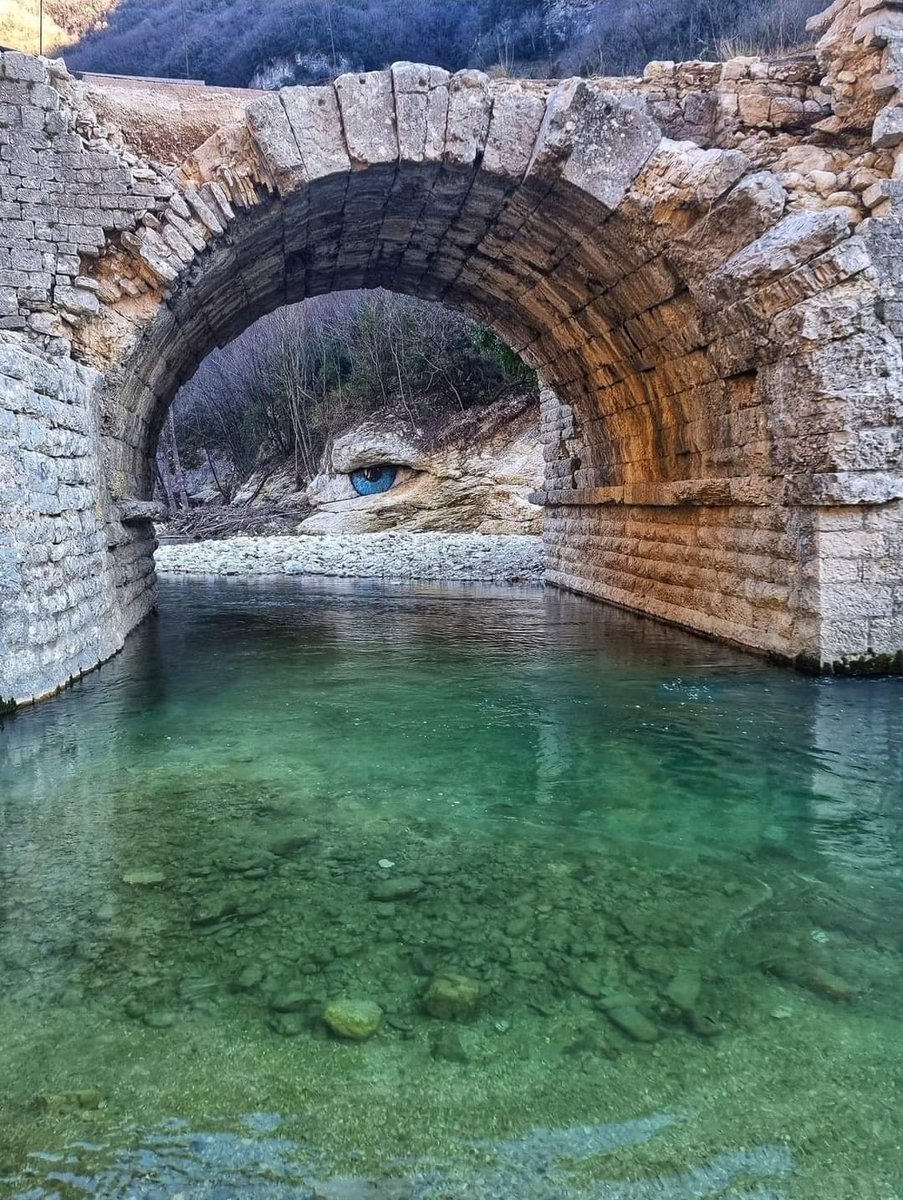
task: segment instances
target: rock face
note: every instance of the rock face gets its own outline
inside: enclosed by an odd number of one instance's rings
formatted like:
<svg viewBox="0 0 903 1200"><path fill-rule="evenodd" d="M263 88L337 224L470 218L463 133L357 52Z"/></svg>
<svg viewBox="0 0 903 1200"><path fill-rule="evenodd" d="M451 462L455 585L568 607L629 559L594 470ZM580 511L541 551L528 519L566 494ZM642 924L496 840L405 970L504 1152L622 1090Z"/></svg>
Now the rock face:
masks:
<svg viewBox="0 0 903 1200"><path fill-rule="evenodd" d="M481 998L480 984L466 976L450 971L437 973L431 980L424 995L423 1006L427 1014L440 1019L466 1021L472 1020L478 1014Z"/></svg>
<svg viewBox="0 0 903 1200"><path fill-rule="evenodd" d="M157 436L176 390L206 353L276 307L336 289L384 286L448 304L489 323L543 377L544 521L549 581L812 669L872 671L903 668L903 449L899 432L903 389L903 123L900 119L902 19L897 0L836 0L820 22L817 52L785 59L649 65L642 79L516 81L410 63L223 105L223 124L179 163L141 157L145 114L126 104L108 104L103 124L91 104L99 88L72 81L63 65L11 52L0 55L0 103L4 116L0 209L0 703L46 695L115 652L155 601L149 501ZM209 104L195 125L188 91L171 111L197 134L152 139L156 153L175 157L209 127Z"/></svg>
<svg viewBox="0 0 903 1200"><path fill-rule="evenodd" d="M388 530L473 532L497 534L541 534L542 509L528 498L542 486L543 468L538 407L528 398L498 403L487 409L471 410L428 432L401 423L398 419L367 421L336 439L306 495L315 512L299 526L299 532L355 533ZM393 481L385 492L361 495L354 486L355 472L365 468L388 468Z"/></svg>

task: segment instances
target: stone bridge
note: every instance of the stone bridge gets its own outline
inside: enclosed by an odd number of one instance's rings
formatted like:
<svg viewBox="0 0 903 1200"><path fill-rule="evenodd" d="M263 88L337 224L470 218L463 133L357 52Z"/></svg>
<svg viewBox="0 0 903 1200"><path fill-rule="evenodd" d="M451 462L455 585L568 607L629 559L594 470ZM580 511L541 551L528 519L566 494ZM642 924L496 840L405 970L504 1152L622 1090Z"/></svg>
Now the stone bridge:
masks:
<svg viewBox="0 0 903 1200"><path fill-rule="evenodd" d="M62 64L13 53L0 54L0 698L21 702L49 694L112 655L155 603L152 462L159 431L175 392L208 353L278 306L332 290L382 286L453 305L489 324L542 374L547 471L543 493L550 582L815 670L890 670L903 664L903 209L903 5L900 0L838 0L817 22L817 52L773 61L649 65L642 79L525 82L409 64L338 79L334 85L263 93L71 79Z"/></svg>

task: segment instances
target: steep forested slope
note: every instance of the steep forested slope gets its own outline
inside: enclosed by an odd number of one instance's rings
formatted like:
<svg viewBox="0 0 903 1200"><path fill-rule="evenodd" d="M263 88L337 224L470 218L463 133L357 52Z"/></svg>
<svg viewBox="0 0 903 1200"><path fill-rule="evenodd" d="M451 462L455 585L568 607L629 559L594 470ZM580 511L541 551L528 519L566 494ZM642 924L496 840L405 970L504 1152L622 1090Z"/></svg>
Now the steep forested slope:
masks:
<svg viewBox="0 0 903 1200"><path fill-rule="evenodd" d="M133 74L198 77L215 84L268 86L321 79L348 69L378 68L401 59L432 62L453 69L469 66L548 75L579 73L631 73L653 58L718 57L725 49L770 51L798 43L804 36L805 17L824 6L824 0L45 0L45 14L72 40L65 57L73 68ZM33 15L35 0L4 0L10 10Z"/></svg>

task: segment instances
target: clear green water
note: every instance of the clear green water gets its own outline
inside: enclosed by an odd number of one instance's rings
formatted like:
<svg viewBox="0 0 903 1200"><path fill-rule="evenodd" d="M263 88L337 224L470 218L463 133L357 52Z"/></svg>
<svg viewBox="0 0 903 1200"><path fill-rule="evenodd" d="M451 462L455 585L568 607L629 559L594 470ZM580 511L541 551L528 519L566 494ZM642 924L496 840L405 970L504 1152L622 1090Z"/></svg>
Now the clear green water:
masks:
<svg viewBox="0 0 903 1200"><path fill-rule="evenodd" d="M903 947L903 682L807 679L590 602L543 590L287 582L166 583L160 610L117 659L53 702L4 721L0 733L0 1196L23 1197L387 1200L668 1200L741 1196L753 1200L893 1200L903 1195L901 951ZM323 1024L324 1004L340 997L376 1002L384 1012L379 1032L364 1042L339 1041ZM449 970L470 980L453 986L468 1021L428 1013L432 978Z"/></svg>

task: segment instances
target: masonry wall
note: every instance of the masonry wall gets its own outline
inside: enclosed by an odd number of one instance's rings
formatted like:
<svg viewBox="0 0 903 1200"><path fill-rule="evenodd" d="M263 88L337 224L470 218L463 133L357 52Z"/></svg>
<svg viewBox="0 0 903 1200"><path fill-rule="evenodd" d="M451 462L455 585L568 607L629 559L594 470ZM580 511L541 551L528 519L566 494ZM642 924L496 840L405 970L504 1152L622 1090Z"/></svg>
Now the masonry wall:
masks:
<svg viewBox="0 0 903 1200"><path fill-rule="evenodd" d="M746 648L793 661L806 669L861 673L903 671L903 502L834 504L716 503L720 481L710 480L710 503L680 503L680 488L672 497L662 488L657 503L625 503L621 498L587 504L593 490L577 487L583 453L582 430L571 408L546 387L542 393L542 425L548 469L544 531L548 582ZM569 490L575 498L562 504Z"/></svg>
<svg viewBox="0 0 903 1200"><path fill-rule="evenodd" d="M855 662L858 671L903 671L903 501L859 507L825 507L814 511L817 561L809 570L818 578L819 636L820 661L842 672Z"/></svg>
<svg viewBox="0 0 903 1200"><path fill-rule="evenodd" d="M61 66L17 53L0 54L0 628L0 703L48 695L120 650L126 635L153 607L153 529L147 522L125 525L107 484L97 371L71 358L71 334L100 311L99 286L83 273L86 264L171 188L126 152L107 141L88 107L71 103L73 85Z"/></svg>
<svg viewBox="0 0 903 1200"><path fill-rule="evenodd" d="M119 650L128 632L153 604L153 578L146 552L139 556L131 533L115 519L103 475L101 439L94 401L97 374L62 357L53 359L34 354L24 346L0 345L0 650L1 702L46 696Z"/></svg>

